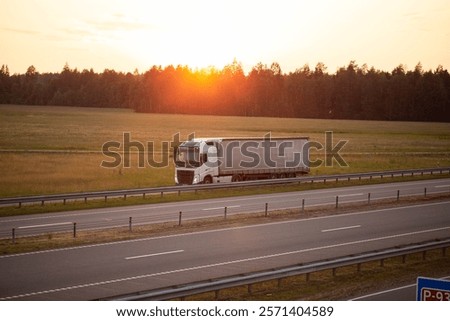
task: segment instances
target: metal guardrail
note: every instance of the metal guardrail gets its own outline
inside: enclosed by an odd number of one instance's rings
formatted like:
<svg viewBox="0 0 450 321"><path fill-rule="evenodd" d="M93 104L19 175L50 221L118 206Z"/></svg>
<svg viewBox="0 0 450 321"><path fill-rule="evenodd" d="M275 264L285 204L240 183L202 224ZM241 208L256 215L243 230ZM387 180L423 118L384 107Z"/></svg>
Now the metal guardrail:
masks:
<svg viewBox="0 0 450 321"><path fill-rule="evenodd" d="M402 248L393 248L375 252L364 253L357 255L343 257L330 260L320 261L310 263L303 265L291 266L273 270L264 271L243 275L232 276L215 280L210 280L197 282L171 287L140 292L100 299L101 300L135 301L138 300L166 300L180 298L191 295L221 290L234 287L253 284L266 281L280 279L293 276L333 269L333 273L335 273L335 269L352 265L358 265L358 271L360 264L379 260L382 261L389 258L403 256L405 261L406 255L438 249L443 249L443 255L445 255L445 251L450 245L450 239L435 241L417 245L412 245Z"/></svg>
<svg viewBox="0 0 450 321"><path fill-rule="evenodd" d="M439 167L437 168L403 170L381 171L362 173L356 173L332 175L312 176L305 176L293 178L289 178L249 181L226 183L218 183L203 185L186 185L146 188L117 190L109 191L85 192L34 196L3 198L0 199L0 205L11 205L18 204L19 208L23 203L41 203L43 206L45 202L52 201L63 201L65 205L66 200L84 199L87 203L87 199L102 198L106 201L108 197L125 197L135 195L142 195L151 194L178 193L191 191L233 188L262 186L295 183L322 181L324 182L334 180L346 180L378 177L399 176L433 174L438 173L442 174L446 172L450 173L450 167Z"/></svg>

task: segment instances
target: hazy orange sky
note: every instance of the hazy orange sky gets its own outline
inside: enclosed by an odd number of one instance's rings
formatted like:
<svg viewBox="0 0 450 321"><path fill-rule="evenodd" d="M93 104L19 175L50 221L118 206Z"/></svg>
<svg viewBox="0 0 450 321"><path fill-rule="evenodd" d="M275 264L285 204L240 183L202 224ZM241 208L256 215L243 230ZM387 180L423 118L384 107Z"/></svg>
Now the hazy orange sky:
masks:
<svg viewBox="0 0 450 321"><path fill-rule="evenodd" d="M280 64L283 72L293 71L307 63L312 67L318 62L324 62L329 72L334 73L338 67L345 66L353 59L360 65L366 64L389 72L401 63L412 69L420 61L425 69L434 69L440 64L450 69L450 1L446 0L358 0L300 0L296 1L278 0L263 1L227 0L163 0L0 0L0 64L7 64L11 73L24 73L29 65L34 65L39 72L60 72L67 61L71 68L92 68L99 73L106 68L127 72L137 68L142 72L154 65L188 65L193 68L201 68L213 65L220 69L235 58L242 63L246 71L259 62L270 65L274 60Z"/></svg>

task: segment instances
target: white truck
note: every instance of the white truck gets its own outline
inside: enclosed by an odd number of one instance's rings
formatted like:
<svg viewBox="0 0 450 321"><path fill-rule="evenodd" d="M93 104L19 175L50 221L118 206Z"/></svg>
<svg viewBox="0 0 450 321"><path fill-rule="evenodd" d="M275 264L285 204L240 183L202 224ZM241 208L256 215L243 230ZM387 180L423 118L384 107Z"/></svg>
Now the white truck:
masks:
<svg viewBox="0 0 450 321"><path fill-rule="evenodd" d="M267 135L261 138L195 138L180 144L174 154L175 168L175 184L204 184L224 182L234 182L247 180L285 178L309 173L308 137L273 138Z"/></svg>

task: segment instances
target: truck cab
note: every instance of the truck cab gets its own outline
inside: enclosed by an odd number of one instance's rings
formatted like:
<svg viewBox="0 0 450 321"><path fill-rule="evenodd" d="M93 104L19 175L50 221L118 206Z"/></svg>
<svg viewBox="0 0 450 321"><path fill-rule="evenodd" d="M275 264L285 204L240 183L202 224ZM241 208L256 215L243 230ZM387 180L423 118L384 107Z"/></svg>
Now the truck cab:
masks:
<svg viewBox="0 0 450 321"><path fill-rule="evenodd" d="M190 184L213 183L218 175L217 148L218 139L214 139L196 138L182 143L177 149L175 153L175 180L176 184Z"/></svg>

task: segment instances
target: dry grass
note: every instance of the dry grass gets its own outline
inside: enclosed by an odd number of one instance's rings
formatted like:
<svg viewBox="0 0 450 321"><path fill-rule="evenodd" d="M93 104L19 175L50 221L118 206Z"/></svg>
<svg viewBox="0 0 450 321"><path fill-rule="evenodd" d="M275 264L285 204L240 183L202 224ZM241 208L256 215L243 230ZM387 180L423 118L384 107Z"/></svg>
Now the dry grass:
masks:
<svg viewBox="0 0 450 321"><path fill-rule="evenodd" d="M120 168L112 169L101 168L100 164L104 158L102 154L96 153L19 153L0 153L0 173L4 173L1 178L0 196L52 194L67 192L79 192L97 190L110 190L127 188L135 188L166 185L173 180L173 168L172 164L168 169L155 169L147 168L141 169L134 167L127 169Z"/></svg>
<svg viewBox="0 0 450 321"><path fill-rule="evenodd" d="M324 131L334 131L334 144L340 139L349 141L342 151L349 167L340 167L335 164L331 167L322 166L312 170L312 174L322 174L444 166L450 166L450 123L425 123L300 119L266 118L147 114L138 114L128 110L65 107L17 106L1 105L0 110L0 151L0 168L1 178L0 197L25 195L100 190L168 185L173 185L173 164L166 168L156 169L148 167L139 170L136 158L132 159L132 169L107 169L100 167L101 160L110 160L100 153L103 144L108 141L121 141L124 132L131 132L131 139L140 142L154 141L158 150L162 141L170 141L176 133L180 133L180 139L185 139L193 132L198 137L262 136L269 131L275 136L308 136L313 140L324 143ZM313 159L324 156L318 153ZM37 149L42 152L26 152Z"/></svg>

